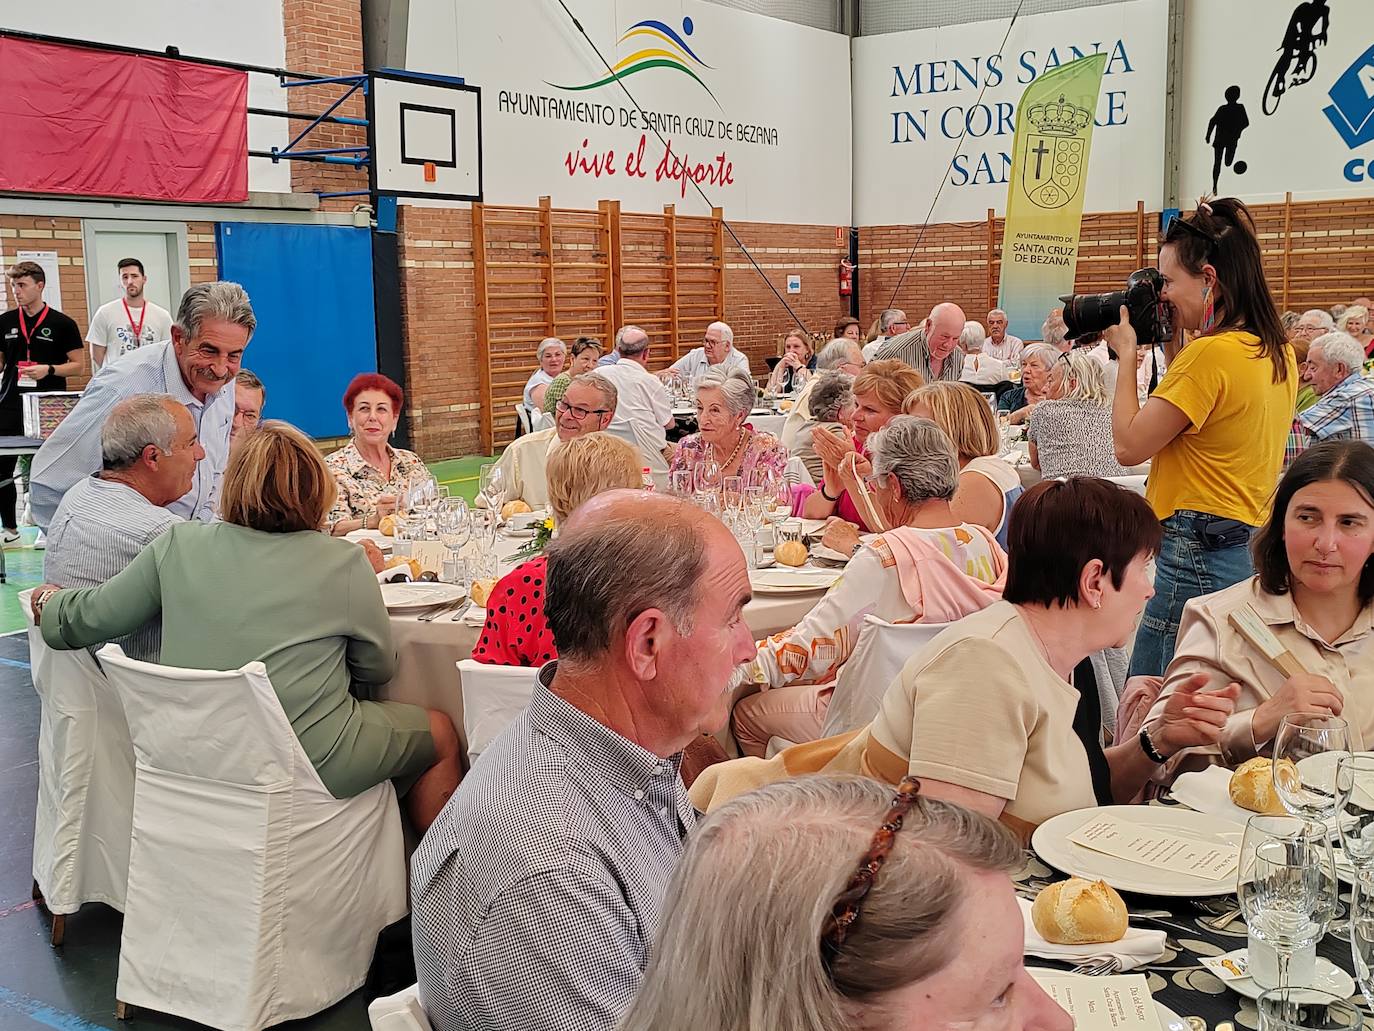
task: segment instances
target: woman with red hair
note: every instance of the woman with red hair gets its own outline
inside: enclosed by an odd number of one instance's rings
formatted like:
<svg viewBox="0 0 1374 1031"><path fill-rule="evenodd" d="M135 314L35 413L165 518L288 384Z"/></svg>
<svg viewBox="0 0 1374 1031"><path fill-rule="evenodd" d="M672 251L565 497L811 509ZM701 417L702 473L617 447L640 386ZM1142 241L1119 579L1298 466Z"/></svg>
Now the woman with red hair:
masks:
<svg viewBox="0 0 1374 1031"><path fill-rule="evenodd" d="M414 452L392 448L389 439L399 420L404 398L401 388L391 378L375 373L363 373L354 378L345 392L343 400L352 433L350 444L326 457L326 461L338 484L338 497L328 517L328 531L334 535L342 535L361 528L377 529L381 518L396 511L399 498L409 486L413 477L429 472Z"/></svg>

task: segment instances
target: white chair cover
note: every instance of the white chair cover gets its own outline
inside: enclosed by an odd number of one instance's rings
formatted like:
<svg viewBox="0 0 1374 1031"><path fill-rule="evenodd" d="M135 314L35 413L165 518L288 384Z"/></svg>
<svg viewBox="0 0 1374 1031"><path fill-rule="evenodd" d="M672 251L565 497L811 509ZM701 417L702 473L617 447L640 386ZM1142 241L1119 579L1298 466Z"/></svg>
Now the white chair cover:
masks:
<svg viewBox="0 0 1374 1031"><path fill-rule="evenodd" d="M417 985L413 985L393 995L375 999L369 1004L368 1013L372 1031L433 1031L420 1001Z"/></svg>
<svg viewBox="0 0 1374 1031"><path fill-rule="evenodd" d="M33 876L44 896L44 903L52 914L73 914L86 902L102 902L122 912L125 908L134 790L134 754L122 704L90 653L84 649L59 651L48 648L33 621L29 605L32 591L24 591L17 597L27 621L32 679L42 705L38 745L38 795L34 825Z"/></svg>
<svg viewBox="0 0 1374 1031"><path fill-rule="evenodd" d="M225 1031L251 1031L320 1012L362 986L379 931L407 913L404 844L394 788L387 781L352 799L335 799L327 792L296 738L260 661L229 673L176 669L128 659L116 645L105 645L98 657L124 703L137 764L128 891L116 993L119 1002L185 1017Z"/></svg>
<svg viewBox="0 0 1374 1031"><path fill-rule="evenodd" d="M466 659L457 662L463 699L463 720L470 766L492 740L526 708L533 693L537 670L529 667L494 665Z"/></svg>
<svg viewBox="0 0 1374 1031"><path fill-rule="evenodd" d="M1118 477L1108 477L1110 481L1129 488L1142 496L1145 494L1146 475L1127 475Z"/></svg>
<svg viewBox="0 0 1374 1031"><path fill-rule="evenodd" d="M531 421L531 415L529 410L522 401L514 404L520 431L516 436L527 435L532 432Z"/></svg>
<svg viewBox="0 0 1374 1031"><path fill-rule="evenodd" d="M870 723L880 707L883 696L909 659L938 634L952 624L892 624L871 614L866 616L853 652L840 669L821 736L827 737L861 728Z"/></svg>
<svg viewBox="0 0 1374 1031"><path fill-rule="evenodd" d="M796 456L788 457L784 472L784 481L790 486L800 485L815 486L814 479L801 458Z"/></svg>

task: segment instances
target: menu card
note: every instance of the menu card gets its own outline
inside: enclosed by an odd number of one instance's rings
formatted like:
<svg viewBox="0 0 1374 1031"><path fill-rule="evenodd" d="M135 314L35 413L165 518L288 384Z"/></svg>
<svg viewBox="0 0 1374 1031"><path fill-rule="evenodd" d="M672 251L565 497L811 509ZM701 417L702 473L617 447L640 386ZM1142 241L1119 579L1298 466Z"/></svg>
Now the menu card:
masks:
<svg viewBox="0 0 1374 1031"><path fill-rule="evenodd" d="M1069 840L1083 847L1131 862L1209 880L1221 880L1235 875L1239 861L1239 846L1235 844L1221 844L1182 837L1161 829L1122 820L1107 814L1089 820L1070 836Z"/></svg>
<svg viewBox="0 0 1374 1031"><path fill-rule="evenodd" d="M1032 975L1042 988L1073 1018L1076 1031L1163 1031L1157 1008L1151 996L1144 974L1133 974L1093 977L1037 969Z"/></svg>

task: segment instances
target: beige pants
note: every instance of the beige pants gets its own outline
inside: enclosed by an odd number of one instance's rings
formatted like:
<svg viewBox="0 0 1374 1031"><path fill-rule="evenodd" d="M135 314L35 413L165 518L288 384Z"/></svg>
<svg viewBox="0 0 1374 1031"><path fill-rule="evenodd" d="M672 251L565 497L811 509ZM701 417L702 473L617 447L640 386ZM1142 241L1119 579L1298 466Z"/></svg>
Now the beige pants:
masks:
<svg viewBox="0 0 1374 1031"><path fill-rule="evenodd" d="M768 741L773 737L780 737L793 744L815 740L820 737L834 684L828 683L765 690L742 699L734 708L732 722L735 737L744 755L765 758Z"/></svg>

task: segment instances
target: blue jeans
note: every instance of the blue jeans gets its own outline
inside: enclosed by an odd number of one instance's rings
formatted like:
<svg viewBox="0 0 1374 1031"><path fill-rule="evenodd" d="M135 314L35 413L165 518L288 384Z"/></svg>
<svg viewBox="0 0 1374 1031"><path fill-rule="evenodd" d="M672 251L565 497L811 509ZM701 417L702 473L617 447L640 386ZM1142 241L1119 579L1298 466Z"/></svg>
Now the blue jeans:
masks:
<svg viewBox="0 0 1374 1031"><path fill-rule="evenodd" d="M1164 536L1156 561L1155 594L1147 604L1136 637L1130 665L1130 675L1163 675L1173 655L1183 608L1190 599L1224 589L1253 575L1254 569L1248 540L1231 546L1217 547L1204 531L1222 520L1218 517L1199 512L1179 511L1163 521Z"/></svg>

